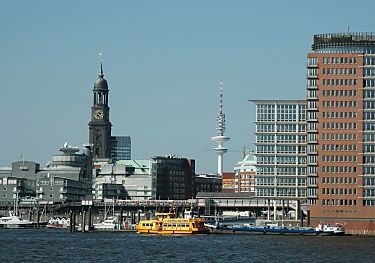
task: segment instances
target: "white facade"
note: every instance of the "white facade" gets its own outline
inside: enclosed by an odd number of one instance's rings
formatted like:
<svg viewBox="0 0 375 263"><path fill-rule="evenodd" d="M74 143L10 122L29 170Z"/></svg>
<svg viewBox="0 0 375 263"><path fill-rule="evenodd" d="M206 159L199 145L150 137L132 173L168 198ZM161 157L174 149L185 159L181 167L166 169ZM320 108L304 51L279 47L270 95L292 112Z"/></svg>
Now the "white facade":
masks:
<svg viewBox="0 0 375 263"><path fill-rule="evenodd" d="M283 197L294 197L300 199L306 198L307 146L306 140L307 134L306 130L307 126L306 119L306 101L302 100L255 100L256 108L256 153L255 151L257 172L256 177L256 196Z"/></svg>
<svg viewBox="0 0 375 263"><path fill-rule="evenodd" d="M151 199L152 182L151 178L150 169L150 160L120 160L115 165L109 164L102 166L100 172L96 177L93 184L93 189L97 189L100 190L100 185L104 183L121 184L123 185L128 195L131 200L146 200ZM95 196L99 197L100 191L95 191Z"/></svg>
<svg viewBox="0 0 375 263"><path fill-rule="evenodd" d="M256 163L256 159L254 155L255 154L249 154L245 155L243 160L239 161L234 168L235 175L234 184L234 190L236 193L241 192L255 192L255 185Z"/></svg>

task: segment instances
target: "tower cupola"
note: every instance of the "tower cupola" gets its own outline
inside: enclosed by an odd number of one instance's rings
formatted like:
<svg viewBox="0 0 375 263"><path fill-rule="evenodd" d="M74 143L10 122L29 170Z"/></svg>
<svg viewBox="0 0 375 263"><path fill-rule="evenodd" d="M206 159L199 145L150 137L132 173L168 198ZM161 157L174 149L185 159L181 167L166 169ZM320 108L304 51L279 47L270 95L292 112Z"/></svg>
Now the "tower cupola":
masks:
<svg viewBox="0 0 375 263"><path fill-rule="evenodd" d="M101 59L100 70L99 79L97 79L94 85L94 90L108 90L108 84L106 80L107 79L104 79L103 67L102 62L102 56Z"/></svg>

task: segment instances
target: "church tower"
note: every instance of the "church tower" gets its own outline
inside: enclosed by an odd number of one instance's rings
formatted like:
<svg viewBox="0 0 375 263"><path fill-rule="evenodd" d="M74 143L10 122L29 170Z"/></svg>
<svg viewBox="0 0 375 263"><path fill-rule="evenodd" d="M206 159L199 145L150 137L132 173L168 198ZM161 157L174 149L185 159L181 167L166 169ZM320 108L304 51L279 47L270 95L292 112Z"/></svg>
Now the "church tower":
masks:
<svg viewBox="0 0 375 263"><path fill-rule="evenodd" d="M95 159L105 159L110 158L111 130L111 124L109 120L109 116L108 97L109 90L107 81L104 79L102 57L100 52L100 72L99 79L95 81L93 92L93 105L91 108L91 120L89 123L89 142L93 147L93 155Z"/></svg>

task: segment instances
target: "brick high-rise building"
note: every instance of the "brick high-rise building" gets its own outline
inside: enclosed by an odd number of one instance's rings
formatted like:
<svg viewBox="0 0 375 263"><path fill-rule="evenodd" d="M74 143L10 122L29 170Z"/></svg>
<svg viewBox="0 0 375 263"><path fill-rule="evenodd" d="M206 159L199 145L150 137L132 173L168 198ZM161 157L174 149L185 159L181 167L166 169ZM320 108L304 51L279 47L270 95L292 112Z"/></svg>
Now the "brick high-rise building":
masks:
<svg viewBox="0 0 375 263"><path fill-rule="evenodd" d="M338 222L344 224L347 232L358 233L365 231L375 233L375 33L336 33L330 34L315 35L311 53L308 54L307 64L308 142L308 189L307 193L312 225L316 225L320 221L334 223Z"/></svg>

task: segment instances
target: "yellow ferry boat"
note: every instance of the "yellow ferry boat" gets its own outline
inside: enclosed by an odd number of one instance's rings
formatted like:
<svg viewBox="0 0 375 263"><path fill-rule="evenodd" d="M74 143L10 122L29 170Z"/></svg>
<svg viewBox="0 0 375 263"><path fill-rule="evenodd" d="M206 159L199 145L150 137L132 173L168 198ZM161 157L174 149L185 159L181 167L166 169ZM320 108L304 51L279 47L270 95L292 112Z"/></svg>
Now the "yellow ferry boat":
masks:
<svg viewBox="0 0 375 263"><path fill-rule="evenodd" d="M143 234L159 234L163 235L174 234L203 234L209 232L208 227L204 226L205 218L176 218L172 208L168 213L155 213L155 219L147 220L141 220L136 226L137 232Z"/></svg>

